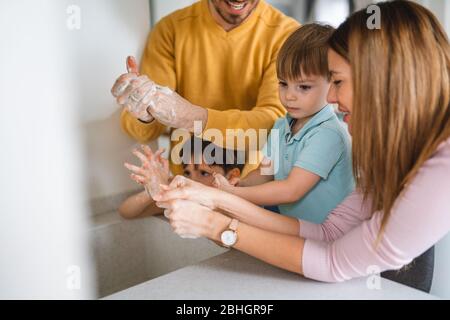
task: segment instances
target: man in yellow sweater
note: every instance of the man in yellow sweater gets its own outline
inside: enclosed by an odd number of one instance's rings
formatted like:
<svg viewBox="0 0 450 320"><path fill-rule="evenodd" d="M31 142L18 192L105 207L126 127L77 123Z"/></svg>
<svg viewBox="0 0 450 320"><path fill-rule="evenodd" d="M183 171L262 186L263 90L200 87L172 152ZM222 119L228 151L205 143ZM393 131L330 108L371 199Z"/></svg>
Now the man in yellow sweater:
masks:
<svg viewBox="0 0 450 320"><path fill-rule="evenodd" d="M294 20L286 16L262 0L202 0L189 7L177 11L162 19L150 33L141 63L140 76L132 70L128 74L120 76L113 89L113 93L124 108L121 118L121 124L124 131L143 144L157 138L169 128L177 128L194 132L194 121L201 121L203 133L209 129L218 129L226 136L226 129L271 129L276 119L286 114L285 110L278 99L278 84L275 65L278 52L284 41L300 25ZM171 169L174 174L181 174L180 167L171 164ZM253 165L244 169L243 176L257 166Z"/></svg>

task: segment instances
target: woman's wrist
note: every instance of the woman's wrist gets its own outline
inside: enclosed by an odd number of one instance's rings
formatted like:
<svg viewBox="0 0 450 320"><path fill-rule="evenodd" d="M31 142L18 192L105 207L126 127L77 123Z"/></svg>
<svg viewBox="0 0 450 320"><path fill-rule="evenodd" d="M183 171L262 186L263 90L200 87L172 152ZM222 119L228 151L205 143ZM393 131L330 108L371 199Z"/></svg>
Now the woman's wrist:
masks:
<svg viewBox="0 0 450 320"><path fill-rule="evenodd" d="M212 197L214 205L214 209L217 210L224 210L229 207L230 199L232 199L236 196L232 193L224 190L218 189L214 189L214 194Z"/></svg>
<svg viewBox="0 0 450 320"><path fill-rule="evenodd" d="M233 208L236 201L236 198L240 196L236 194L234 189L233 192L229 192L223 191L221 197L220 195L220 200L218 204L218 209L228 212L230 208Z"/></svg>
<svg viewBox="0 0 450 320"><path fill-rule="evenodd" d="M222 232L226 230L230 224L232 220L231 218L218 212L214 211L211 214L211 221L210 225L211 227L207 236L207 238L220 243L221 241L221 236Z"/></svg>
<svg viewBox="0 0 450 320"><path fill-rule="evenodd" d="M209 188L211 192L210 192L209 196L212 201L213 207L212 209L214 210L216 209L220 209L223 205L225 195L229 194L226 191L219 189L211 187L210 188Z"/></svg>

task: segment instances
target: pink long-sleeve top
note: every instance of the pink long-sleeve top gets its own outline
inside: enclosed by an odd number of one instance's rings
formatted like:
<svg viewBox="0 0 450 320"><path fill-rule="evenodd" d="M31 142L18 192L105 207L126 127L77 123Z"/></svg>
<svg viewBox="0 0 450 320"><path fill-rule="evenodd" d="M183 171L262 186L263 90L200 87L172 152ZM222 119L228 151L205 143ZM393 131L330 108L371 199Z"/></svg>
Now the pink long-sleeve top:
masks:
<svg viewBox="0 0 450 320"><path fill-rule="evenodd" d="M357 192L352 193L346 200L330 213L326 221L319 225L300 220L300 236L306 239L302 259L304 275L309 278L326 282L338 282L371 274L376 267L380 272L387 270L397 270L409 263L443 238L450 230L450 138L440 145L431 158L426 161L403 193L397 200L378 246L374 247L381 226L382 212L376 212L371 216L370 206L363 202L362 195Z"/></svg>

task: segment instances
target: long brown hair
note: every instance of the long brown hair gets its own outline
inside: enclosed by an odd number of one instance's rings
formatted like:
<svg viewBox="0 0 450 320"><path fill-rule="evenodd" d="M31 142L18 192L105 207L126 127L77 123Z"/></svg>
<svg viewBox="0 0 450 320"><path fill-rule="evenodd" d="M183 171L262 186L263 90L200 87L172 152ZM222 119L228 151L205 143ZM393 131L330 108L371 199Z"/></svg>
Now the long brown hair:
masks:
<svg viewBox="0 0 450 320"><path fill-rule="evenodd" d="M335 32L329 40L330 47L350 63L352 71L353 97L352 123L353 167L357 187L363 192L365 200L371 201L373 213L380 210L383 215L378 241L385 228L396 201L408 183L412 180L426 160L431 157L440 143L450 137L450 49L447 35L434 15L427 9L411 1L398 0L390 2L377 3L381 14L381 29L368 29L367 24L370 15L364 10L357 12L348 18Z"/></svg>

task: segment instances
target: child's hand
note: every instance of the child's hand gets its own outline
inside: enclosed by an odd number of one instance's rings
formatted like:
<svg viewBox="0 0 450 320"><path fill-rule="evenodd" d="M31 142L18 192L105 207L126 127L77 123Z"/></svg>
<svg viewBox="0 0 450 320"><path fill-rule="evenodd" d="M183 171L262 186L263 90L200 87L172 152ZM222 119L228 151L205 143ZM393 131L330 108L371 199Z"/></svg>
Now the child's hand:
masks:
<svg viewBox="0 0 450 320"><path fill-rule="evenodd" d="M240 177L234 177L229 180L229 184L235 187L238 186L239 186L240 181L241 181Z"/></svg>
<svg viewBox="0 0 450 320"><path fill-rule="evenodd" d="M133 172L131 175L132 179L145 187L147 191L152 197L160 192L160 185L168 185L170 176L168 161L160 156L164 152L163 148L155 153L147 146L141 146L143 153L134 149L133 154L135 155L141 160L142 166L140 167L125 163L126 168Z"/></svg>
<svg viewBox="0 0 450 320"><path fill-rule="evenodd" d="M264 157L260 164L260 174L263 175L274 175L274 171L273 164L270 158Z"/></svg>
<svg viewBox="0 0 450 320"><path fill-rule="evenodd" d="M159 163L170 178L169 160L163 157L162 158L162 154L166 151L165 150L164 148L160 148L153 156L153 159ZM145 148L149 151L151 155L152 150L148 147L147 146Z"/></svg>
<svg viewBox="0 0 450 320"><path fill-rule="evenodd" d="M232 188L233 190L234 185L238 183L237 182L236 180L232 185L223 175L216 173L214 173L213 176L214 177L213 186L221 190L229 192Z"/></svg>

